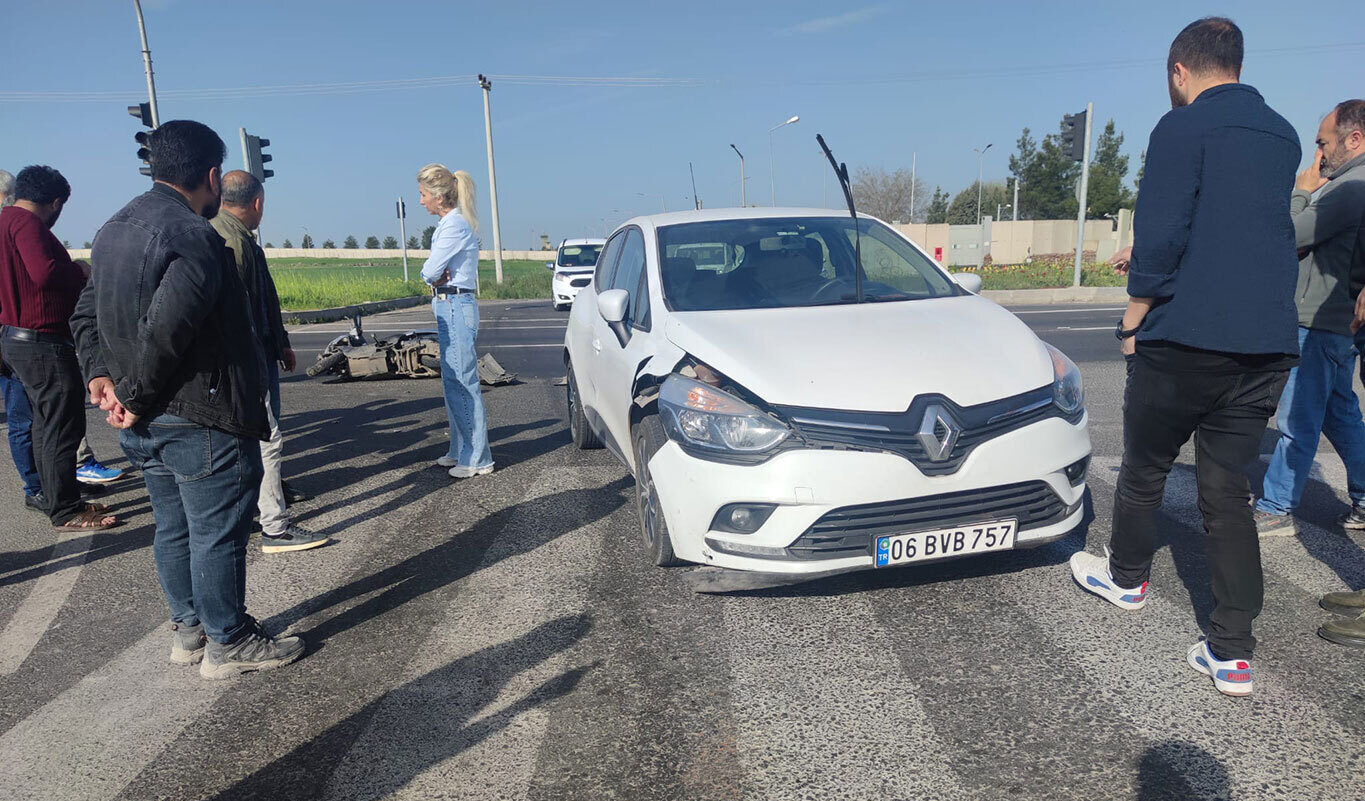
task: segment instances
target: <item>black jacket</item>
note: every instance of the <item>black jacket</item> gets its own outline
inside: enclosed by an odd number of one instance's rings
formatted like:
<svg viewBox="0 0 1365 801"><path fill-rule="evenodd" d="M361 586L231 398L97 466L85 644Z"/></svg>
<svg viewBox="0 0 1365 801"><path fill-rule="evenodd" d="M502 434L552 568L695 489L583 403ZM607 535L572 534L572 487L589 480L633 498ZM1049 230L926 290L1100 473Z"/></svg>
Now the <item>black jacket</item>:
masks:
<svg viewBox="0 0 1365 801"><path fill-rule="evenodd" d="M1297 132L1248 85L1236 83L1207 88L1189 105L1168 112L1151 133L1134 218L1134 238L1127 292L1134 297L1157 299L1137 335L1138 341L1163 340L1202 350L1248 354L1298 354L1297 313L1293 296L1299 269L1289 203L1301 154Z"/></svg>
<svg viewBox="0 0 1365 801"><path fill-rule="evenodd" d="M224 432L264 440L268 438L260 349L253 330L248 297L223 240L205 218L195 213L177 190L159 183L117 212L97 233L92 250L92 276L78 302L71 323L85 380L106 375L115 383L115 395L127 409L145 419L166 412Z"/></svg>

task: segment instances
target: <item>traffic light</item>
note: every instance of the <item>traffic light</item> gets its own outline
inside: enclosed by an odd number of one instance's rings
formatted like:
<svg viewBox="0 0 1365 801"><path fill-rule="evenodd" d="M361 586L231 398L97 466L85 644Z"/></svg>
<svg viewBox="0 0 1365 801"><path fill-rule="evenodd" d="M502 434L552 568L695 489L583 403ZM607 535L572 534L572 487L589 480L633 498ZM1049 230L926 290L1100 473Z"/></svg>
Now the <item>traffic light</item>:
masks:
<svg viewBox="0 0 1365 801"><path fill-rule="evenodd" d="M128 115L139 118L143 125L150 129L154 129L150 103L144 102L136 105L127 106ZM149 160L149 151L147 147L147 131L140 131L134 137L140 146L137 155L144 162L144 166L140 167L139 171L142 175L151 176L151 170Z"/></svg>
<svg viewBox="0 0 1365 801"><path fill-rule="evenodd" d="M1064 115L1062 122L1062 131L1061 136L1062 154L1079 163L1084 160L1086 120L1086 112L1082 111L1072 115Z"/></svg>
<svg viewBox="0 0 1365 801"><path fill-rule="evenodd" d="M239 129L247 171L254 175L258 179L263 181L274 174L273 170L265 169L264 164L274 159L270 154L263 153L262 149L270 144L270 140L249 134L244 129Z"/></svg>

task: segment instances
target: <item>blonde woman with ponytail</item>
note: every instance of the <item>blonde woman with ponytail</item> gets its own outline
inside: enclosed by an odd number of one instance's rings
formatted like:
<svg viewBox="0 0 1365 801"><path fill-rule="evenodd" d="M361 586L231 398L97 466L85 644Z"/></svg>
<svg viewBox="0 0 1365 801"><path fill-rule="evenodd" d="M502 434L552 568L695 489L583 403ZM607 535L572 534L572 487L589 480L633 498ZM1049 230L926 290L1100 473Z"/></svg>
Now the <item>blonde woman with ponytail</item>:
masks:
<svg viewBox="0 0 1365 801"><path fill-rule="evenodd" d="M450 445L447 454L436 461L457 479L492 473L494 466L488 440L486 417L478 376L475 343L480 318L476 296L479 247L477 236L476 193L472 178L464 170L451 171L444 165L431 163L417 173L421 206L440 219L432 238L431 252L421 272L422 279L433 288L433 309L438 325L442 365L442 384L450 428Z"/></svg>

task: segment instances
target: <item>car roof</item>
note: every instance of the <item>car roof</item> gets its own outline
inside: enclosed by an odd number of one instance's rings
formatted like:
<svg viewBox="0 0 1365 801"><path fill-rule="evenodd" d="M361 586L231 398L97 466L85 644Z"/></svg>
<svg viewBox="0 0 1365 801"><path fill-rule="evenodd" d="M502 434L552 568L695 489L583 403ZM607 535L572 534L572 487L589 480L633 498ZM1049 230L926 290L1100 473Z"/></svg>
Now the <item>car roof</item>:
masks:
<svg viewBox="0 0 1365 801"><path fill-rule="evenodd" d="M567 238L562 241L560 247L579 245L601 245L606 243L605 238Z"/></svg>
<svg viewBox="0 0 1365 801"><path fill-rule="evenodd" d="M658 227L686 223L709 222L733 220L805 217L847 217L848 213L846 209L797 208L776 207L737 207L680 211L638 216L624 222L622 226L631 224ZM860 218L877 219L865 214L859 214Z"/></svg>

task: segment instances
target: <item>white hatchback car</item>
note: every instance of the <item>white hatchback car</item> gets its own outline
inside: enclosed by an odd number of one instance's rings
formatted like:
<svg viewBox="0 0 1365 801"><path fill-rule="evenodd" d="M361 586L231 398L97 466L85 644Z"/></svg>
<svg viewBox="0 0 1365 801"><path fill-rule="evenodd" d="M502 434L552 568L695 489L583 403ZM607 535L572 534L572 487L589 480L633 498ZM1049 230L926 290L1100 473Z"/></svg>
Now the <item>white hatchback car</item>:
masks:
<svg viewBox="0 0 1365 801"><path fill-rule="evenodd" d="M556 312L570 307L580 290L589 283L600 252L606 240L598 238L564 239L557 251L555 262L546 262L546 267L554 272L552 283L552 302Z"/></svg>
<svg viewBox="0 0 1365 801"><path fill-rule="evenodd" d="M1064 537L1081 522L1090 444L1080 371L1063 353L1039 340L1015 315L968 290L980 289L979 276L951 276L904 236L876 220L828 211L748 208L681 212L634 218L613 233L570 319L565 340L570 428L581 448L606 446L634 473L643 543L655 564L694 563L752 571L813 574L893 566L1038 545Z"/></svg>

